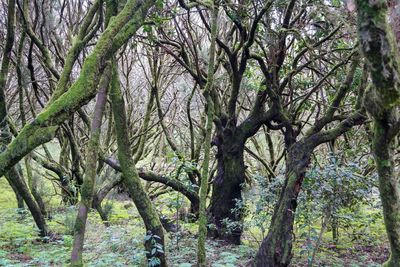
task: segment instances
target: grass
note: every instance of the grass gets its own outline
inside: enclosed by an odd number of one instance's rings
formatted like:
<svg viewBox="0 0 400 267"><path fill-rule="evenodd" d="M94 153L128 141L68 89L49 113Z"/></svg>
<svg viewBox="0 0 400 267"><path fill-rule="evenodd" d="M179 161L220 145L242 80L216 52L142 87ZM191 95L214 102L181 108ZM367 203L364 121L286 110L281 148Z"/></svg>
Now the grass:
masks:
<svg viewBox="0 0 400 267"><path fill-rule="evenodd" d="M47 200L52 212L52 219L47 221L54 236L50 242L44 243L37 239L37 231L30 214L26 211L18 210L14 194L4 177L0 181L0 266L68 266L73 239L71 235L76 213L75 207L60 207L60 198L57 194ZM105 227L97 213L92 211L89 215L84 254L84 259L88 266L146 266L145 253L143 246L144 228L137 211L130 201L119 198L107 200L112 204L112 212L110 216L111 227ZM330 229L324 234L323 241L315 259L315 266L379 266L386 258L388 254L382 220L379 209L360 209L340 230L339 244L333 245ZM216 240L207 240L207 255L210 267L239 267L250 266L261 238L259 230L253 226L245 231L243 238L243 246L229 246ZM197 232L197 224L181 222L180 232L167 234L167 250L170 266L187 267L196 264ZM294 257L291 266L307 266L307 253L303 252L307 239L299 238L302 230L296 227L296 241L294 245ZM176 196L162 196L156 206L163 209L163 213L173 216L175 206L167 204L175 201ZM320 226L315 222L314 227L318 233Z"/></svg>

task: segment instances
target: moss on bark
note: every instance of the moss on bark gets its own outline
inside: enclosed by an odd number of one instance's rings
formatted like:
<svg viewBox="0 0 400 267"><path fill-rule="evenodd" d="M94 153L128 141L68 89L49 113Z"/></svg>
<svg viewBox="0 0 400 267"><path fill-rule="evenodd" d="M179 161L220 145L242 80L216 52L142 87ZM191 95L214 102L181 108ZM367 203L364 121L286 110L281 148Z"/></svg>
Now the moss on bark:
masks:
<svg viewBox="0 0 400 267"><path fill-rule="evenodd" d="M113 113L115 124L115 131L117 136L118 156L122 172L123 182L126 186L142 218L146 228L147 234L153 236L155 235L159 237L157 241L162 247L164 251L156 251L153 255L151 252L154 244L151 243L152 239L145 240L145 245L147 253L147 257L149 260L154 257L158 258L161 261L159 266L163 267L167 266L165 251L164 232L158 215L142 185L132 157L132 152L130 147L124 99L120 87L118 75L118 72L115 65L113 72L110 95L111 95Z"/></svg>
<svg viewBox="0 0 400 267"><path fill-rule="evenodd" d="M208 190L209 174L209 166L211 145L214 110L214 104L211 96L211 92L213 89L215 67L214 66L216 49L217 27L218 8L213 1L211 4L211 13L212 11L210 26L211 24L211 42L210 46L207 81L204 92L204 96L206 99L206 112L207 116L205 137L204 142L204 158L202 166L202 170L200 186L200 204L199 208L198 235L197 267L203 267L207 266L206 255L206 248L205 248L207 233L207 221L206 206Z"/></svg>
<svg viewBox="0 0 400 267"><path fill-rule="evenodd" d="M400 182L396 174L393 155L396 142L395 138L398 134L400 130L400 81L399 62L400 58L394 40L392 31L387 23L388 13L387 1L382 0L372 1L367 1L357 0L358 16L358 28L360 41L362 45L362 50L368 64L373 84L367 91L364 104L367 110L374 119L374 133L372 147L379 177L379 189L382 202L385 224L390 246L391 254L388 260L383 266L393 267L400 266Z"/></svg>

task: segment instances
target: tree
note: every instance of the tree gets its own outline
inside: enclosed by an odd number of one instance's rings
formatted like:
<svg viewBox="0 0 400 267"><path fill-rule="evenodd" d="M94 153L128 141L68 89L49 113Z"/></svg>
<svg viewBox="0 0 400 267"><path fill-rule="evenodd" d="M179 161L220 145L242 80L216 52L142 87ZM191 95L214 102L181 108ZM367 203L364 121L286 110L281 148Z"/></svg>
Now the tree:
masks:
<svg viewBox="0 0 400 267"><path fill-rule="evenodd" d="M320 61L325 55L329 57L334 54L324 50L327 43L333 44L328 51L337 45L331 38L338 33L340 26L335 26L326 18L327 28L311 33L317 37L311 43L307 44L299 29L294 29L294 25L302 25L304 19L294 14L296 1L290 1L286 7L282 24L287 30L282 32L275 43L269 47L269 54L264 46L260 46L264 51L263 55L274 54L278 56L267 58L255 55L255 58L263 71L267 85L271 109L272 121L266 125L272 130L279 130L283 133L286 152L285 177L282 190L274 211L268 234L262 243L257 254L255 262L256 266L288 266L292 257L293 229L298 196L300 192L305 173L310 162L311 156L315 149L320 145L334 140L355 126L363 124L365 120L364 109L361 105L365 84L361 83L358 88L353 86L354 75L359 65L358 55L349 44L348 52L340 53L341 57L336 63L329 66L321 65ZM301 87L301 79L299 84L293 78L298 75L306 74L300 70L310 67L314 62L324 70L324 74L319 73L319 78L313 81L309 87L302 93L295 86ZM335 93L330 95L328 100L324 95L324 83L331 77L339 77L334 75L339 68L348 64L352 60L351 66L347 70L347 74L341 83L336 82ZM357 95L357 100L350 103L353 109L345 110L341 109L346 96L353 91ZM310 105L309 100L315 93L318 98L318 91L321 91L321 98L326 107L321 109L319 101L314 105ZM289 39L288 31L298 31L295 35L303 45L298 46L294 45L295 40ZM318 56L314 55L304 56L314 50L319 50ZM313 23L313 18L303 18L309 23ZM289 46L293 48L289 50L286 44L287 40L291 40ZM316 116L311 113L318 109ZM302 11L297 11L300 15Z"/></svg>
<svg viewBox="0 0 400 267"><path fill-rule="evenodd" d="M400 75L399 64L400 59L393 34L387 22L388 16L388 10L387 1L362 1L356 0L357 7L358 27L359 37L363 53L367 62L373 84L366 93L364 104L368 112L373 118L374 127L373 134L372 149L379 177L379 189L382 202L385 224L390 246L391 254L389 260L382 266L399 266L400 262L400 186L399 178L394 166L395 165L393 155L396 144L396 137L400 131L400 121L399 117L400 105L400 83L399 79Z"/></svg>
<svg viewBox="0 0 400 267"><path fill-rule="evenodd" d="M210 43L208 69L207 75L208 79L203 93L206 100L206 115L207 115L205 140L204 151L204 158L202 166L202 172L200 186L200 197L199 220L198 247L197 256L198 254L197 264L199 267L203 267L207 266L206 261L206 250L205 245L207 234L207 220L206 207L208 190L209 174L209 167L211 144L214 109L214 104L211 96L212 94L214 78L214 69L216 42L218 31L217 25L218 11L218 7L216 3L211 3L211 19L210 23L211 31L211 41Z"/></svg>
<svg viewBox="0 0 400 267"><path fill-rule="evenodd" d="M5 149L7 150L6 146L11 142L12 136L9 127L7 117L8 117L7 110L5 92L12 47L13 47L15 32L14 28L15 26L15 1L8 1L8 10L6 46L5 47L2 60L2 64L0 72L0 113L1 147L0 149L3 154ZM48 232L47 226L43 215L38 204L30 193L29 189L20 173L14 165L19 161L17 161L12 165L11 165L6 169L4 169L1 176L5 174L8 181L12 187L16 192L17 195L21 196L27 205L40 231L41 236L47 236Z"/></svg>
<svg viewBox="0 0 400 267"><path fill-rule="evenodd" d="M151 202L143 188L133 160L132 159L132 154L130 150L124 100L120 88L118 74L114 64L113 75L110 92L111 96L113 110L113 114L115 122L115 130L117 135L118 151L118 157L121 164L123 181L127 188L145 224L147 235L146 233L145 242L146 254L150 266L156 266L167 267L167 263L165 255L165 249L164 230L157 214Z"/></svg>

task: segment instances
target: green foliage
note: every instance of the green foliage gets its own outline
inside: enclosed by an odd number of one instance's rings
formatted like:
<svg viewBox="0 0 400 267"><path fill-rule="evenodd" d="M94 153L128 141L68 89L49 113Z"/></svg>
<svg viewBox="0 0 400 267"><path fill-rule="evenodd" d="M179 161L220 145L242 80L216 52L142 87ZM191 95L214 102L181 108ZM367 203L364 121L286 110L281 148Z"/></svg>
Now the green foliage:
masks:
<svg viewBox="0 0 400 267"><path fill-rule="evenodd" d="M160 243L161 239L160 237L154 234L153 234L149 231L144 238L146 243L149 242L150 244L150 251L146 251L146 254L150 255L148 257L147 255L148 261L148 266L151 267L155 267L160 265L161 264L161 260L157 256L157 255L164 254L164 249L162 244Z"/></svg>
<svg viewBox="0 0 400 267"><path fill-rule="evenodd" d="M220 254L221 258L218 261L212 264L213 267L233 267L237 266L238 259L238 255L230 253L231 252L223 252Z"/></svg>

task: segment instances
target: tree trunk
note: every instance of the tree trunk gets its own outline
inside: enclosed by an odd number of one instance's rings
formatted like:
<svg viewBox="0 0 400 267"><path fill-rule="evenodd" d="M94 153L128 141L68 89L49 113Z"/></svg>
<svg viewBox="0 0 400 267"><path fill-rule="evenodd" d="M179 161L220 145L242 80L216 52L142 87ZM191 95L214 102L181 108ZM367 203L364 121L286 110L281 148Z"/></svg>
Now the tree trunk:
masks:
<svg viewBox="0 0 400 267"><path fill-rule="evenodd" d="M275 208L271 223L267 237L263 240L256 257L255 266L260 267L279 267L288 266L292 257L293 229L295 213L297 206L297 198L299 194L307 166L309 162L311 153L307 153L304 147L298 143L297 144L292 145L288 152L286 167L286 173L285 184L283 188L278 202Z"/></svg>
<svg viewBox="0 0 400 267"><path fill-rule="evenodd" d="M216 142L218 149L216 157L218 161L217 166L217 174L213 182L213 186L211 202L209 211L210 213L210 223L214 224L214 229L210 229L210 233L213 237L224 240L229 243L234 244L240 244L240 240L242 232L242 212L241 208L242 200L242 190L245 180L245 168L243 155L244 153L244 143L241 138L235 135L229 137L225 135L221 142Z"/></svg>
<svg viewBox="0 0 400 267"><path fill-rule="evenodd" d="M97 166L100 142L101 128L102 119L107 99L107 91L109 84L111 73L111 68L109 65L105 70L99 86L100 87L94 111L94 115L91 127L91 133L87 151L86 171L81 190L81 201L79 205L78 215L77 216L74 227L74 238L73 247L71 255L71 266L83 266L83 262L82 258L85 232L88 213L92 205L95 184L97 172Z"/></svg>
<svg viewBox="0 0 400 267"><path fill-rule="evenodd" d="M14 165L6 174L6 178L10 184L14 187L18 189L18 192L23 199L32 215L34 220L36 224L39 229L40 236L44 237L48 235L48 231L46 223L43 215L38 205L32 196L23 178L17 170Z"/></svg>
<svg viewBox="0 0 400 267"><path fill-rule="evenodd" d="M204 157L200 182L200 193L199 191L200 198L198 232L197 267L207 267L206 248L207 226L207 220L206 207L208 191L209 171L210 154L211 146L214 111L214 103L210 93L213 89L214 73L215 50L217 34L217 25L218 9L212 1L211 7L212 13L210 25L211 25L211 42L209 52L209 56L207 82L205 89L203 93L206 100L206 115L207 113L206 128L204 142Z"/></svg>
<svg viewBox="0 0 400 267"><path fill-rule="evenodd" d="M370 71L373 84L366 93L364 106L374 119L374 134L372 148L377 168L379 179L379 187L382 204L386 230L390 245L391 254L389 260L382 265L389 267L400 266L400 183L399 178L396 174L394 158L394 148L396 145L396 138L400 131L400 120L399 116L400 102L400 72L398 48L392 35L392 30L387 23L388 9L388 2L392 4L393 1L368 1L356 0L357 6L358 28L361 47Z"/></svg>
<svg viewBox="0 0 400 267"><path fill-rule="evenodd" d="M394 168L395 164L393 155L396 139L389 137L390 127L387 126L385 122L375 120L374 127L374 137L372 149L373 151L379 178L379 187L382 204L386 230L389 241L391 254L389 259L383 266L391 267L400 266L400 183L399 178L396 174Z"/></svg>
<svg viewBox="0 0 400 267"><path fill-rule="evenodd" d="M14 192L16 196L17 203L17 207L20 209L24 209L25 208L24 203L24 201L20 194L19 194L17 189L16 189L12 183L9 183Z"/></svg>
<svg viewBox="0 0 400 267"><path fill-rule="evenodd" d="M146 254L148 261L153 263L153 266L167 267L167 263L165 253L164 231L158 215L154 207L144 189L132 158L132 152L130 146L127 124L125 105L118 78L118 71L114 65L111 86L111 96L113 113L115 124L115 129L117 138L118 152L118 156L121 166L123 182L127 188L138 211L145 225L147 233L145 239L145 248L147 252Z"/></svg>
<svg viewBox="0 0 400 267"><path fill-rule="evenodd" d="M48 216L47 215L46 207L42 197L39 192L38 189L38 176L35 174L33 174L31 166L30 167L31 161L31 156L27 155L25 159L25 163L27 174L28 181L28 185L31 191L31 193L38 205L44 217Z"/></svg>
<svg viewBox="0 0 400 267"><path fill-rule="evenodd" d="M14 30L15 18L15 1L11 0L8 1L7 30L6 42L4 50L0 72L0 151L2 152L7 149L7 145L11 142L12 136L7 121L8 112L6 103L5 88L8 75L9 65L15 34ZM0 159L0 164L2 171L0 171L0 176L5 175L10 184L24 200L32 215L40 231L40 236L46 236L48 233L46 224L43 216L37 204L30 193L28 187L15 166L18 161L14 162L5 168L1 165L5 164ZM21 149L20 147L15 147L16 150Z"/></svg>

